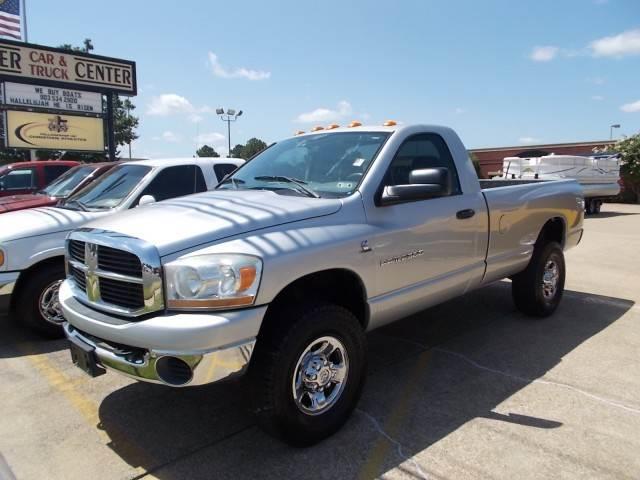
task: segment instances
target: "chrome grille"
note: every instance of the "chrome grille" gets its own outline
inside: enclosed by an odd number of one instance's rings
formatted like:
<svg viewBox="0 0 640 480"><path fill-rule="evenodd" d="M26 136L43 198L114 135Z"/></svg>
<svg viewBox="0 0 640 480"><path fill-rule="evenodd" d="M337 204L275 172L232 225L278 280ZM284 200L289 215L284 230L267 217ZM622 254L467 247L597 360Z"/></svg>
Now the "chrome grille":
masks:
<svg viewBox="0 0 640 480"><path fill-rule="evenodd" d="M99 285L100 293L102 301L134 310L144 307L144 299L143 288L141 284L132 283L114 280L106 278L99 278Z"/></svg>
<svg viewBox="0 0 640 480"><path fill-rule="evenodd" d="M69 254L71 258L79 262L84 263L85 257L85 243L80 241L74 240L69 240Z"/></svg>
<svg viewBox="0 0 640 480"><path fill-rule="evenodd" d="M137 256L129 252L100 245L98 247L98 267L104 270L135 277L142 277L142 268L140 260Z"/></svg>
<svg viewBox="0 0 640 480"><path fill-rule="evenodd" d="M85 303L98 309L125 316L133 317L160 310L164 308L159 254L154 247L141 240L107 231L85 228L73 232L67 242L67 264L68 277L75 296Z"/></svg>

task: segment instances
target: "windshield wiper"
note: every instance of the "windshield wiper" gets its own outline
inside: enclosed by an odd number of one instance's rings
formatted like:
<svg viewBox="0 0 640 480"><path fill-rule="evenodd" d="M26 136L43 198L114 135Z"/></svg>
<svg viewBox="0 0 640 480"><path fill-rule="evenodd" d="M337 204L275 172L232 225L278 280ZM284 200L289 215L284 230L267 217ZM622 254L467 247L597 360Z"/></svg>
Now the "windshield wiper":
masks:
<svg viewBox="0 0 640 480"><path fill-rule="evenodd" d="M308 187L304 185L308 182L302 180L290 177L277 175L275 176L260 176L254 177L254 180L263 181L267 181L284 182L291 183L297 186L300 191L310 197L317 198L322 198L318 194Z"/></svg>
<svg viewBox="0 0 640 480"><path fill-rule="evenodd" d="M65 202L63 206L68 206L72 204L77 204L81 211L89 211L88 207L82 202L78 200L70 200L72 201Z"/></svg>

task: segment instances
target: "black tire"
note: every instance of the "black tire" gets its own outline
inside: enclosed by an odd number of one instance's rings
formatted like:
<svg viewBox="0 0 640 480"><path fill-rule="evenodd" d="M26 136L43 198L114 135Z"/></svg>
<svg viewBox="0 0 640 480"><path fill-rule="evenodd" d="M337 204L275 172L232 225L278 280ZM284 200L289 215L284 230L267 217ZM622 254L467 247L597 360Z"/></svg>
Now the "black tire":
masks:
<svg viewBox="0 0 640 480"><path fill-rule="evenodd" d="M601 211L602 201L600 200L596 200L595 202L594 200L593 213L594 214L599 214Z"/></svg>
<svg viewBox="0 0 640 480"><path fill-rule="evenodd" d="M246 380L250 382L251 394L251 408L257 418L259 425L269 433L291 445L301 447L313 445L337 431L348 419L360 397L366 373L366 340L362 326L351 312L340 306L323 304L305 307L289 308L271 314L278 316L271 319L259 336ZM337 339L344 347L348 361L348 372L342 389L334 404L324 411L313 415L303 411L294 398L295 391L294 376L297 371L296 367L306 349L317 344L316 340L328 336ZM329 382L327 389L331 389L333 383Z"/></svg>
<svg viewBox="0 0 640 480"><path fill-rule="evenodd" d="M52 323L44 318L40 309L40 303L41 297L46 290L55 283L61 281L65 278L65 274L64 267L60 264L52 264L44 267L30 274L25 280L17 299L16 307L17 319L22 322L28 327L38 333L49 338L62 338L64 335L61 325Z"/></svg>
<svg viewBox="0 0 640 480"><path fill-rule="evenodd" d="M563 294L565 279L565 263L562 248L557 242L549 242L536 247L529 264L525 270L512 278L512 294L516 307L522 312L527 315L539 317L547 317L555 311L561 300ZM552 294L549 286L545 292L544 282L545 268L551 261L557 268L557 280Z"/></svg>
<svg viewBox="0 0 640 480"><path fill-rule="evenodd" d="M594 201L590 199L585 199L585 213L588 215L590 215L594 213Z"/></svg>

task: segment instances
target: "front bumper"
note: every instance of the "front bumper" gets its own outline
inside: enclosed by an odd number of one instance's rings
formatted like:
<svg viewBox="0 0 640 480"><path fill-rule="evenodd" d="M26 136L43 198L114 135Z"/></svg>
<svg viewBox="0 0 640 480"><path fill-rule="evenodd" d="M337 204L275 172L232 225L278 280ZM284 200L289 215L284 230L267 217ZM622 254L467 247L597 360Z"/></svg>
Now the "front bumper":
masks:
<svg viewBox="0 0 640 480"><path fill-rule="evenodd" d="M17 281L19 276L19 272L7 272L3 273L0 273L0 316L8 313L10 309L11 300L11 296L15 288L15 285Z"/></svg>
<svg viewBox="0 0 640 480"><path fill-rule="evenodd" d="M68 284L64 281L59 292L60 304L66 321L64 328L67 337L77 339L94 348L95 357L99 365L139 380L173 386L191 386L207 384L242 374L250 361L255 341L266 307L262 307L219 313L214 312L170 315L162 315L140 321L129 321L109 316L91 309L77 301L72 295ZM167 371L167 359L181 367L179 378Z"/></svg>

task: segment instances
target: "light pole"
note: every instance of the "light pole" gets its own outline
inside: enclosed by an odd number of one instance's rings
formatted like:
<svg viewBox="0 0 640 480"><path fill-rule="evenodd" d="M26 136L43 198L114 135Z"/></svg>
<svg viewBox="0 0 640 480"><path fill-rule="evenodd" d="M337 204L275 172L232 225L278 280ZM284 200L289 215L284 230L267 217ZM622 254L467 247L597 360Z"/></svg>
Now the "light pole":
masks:
<svg viewBox="0 0 640 480"><path fill-rule="evenodd" d="M613 130L614 128L618 129L622 126L619 124L612 124L610 127L610 140L614 139L613 138Z"/></svg>
<svg viewBox="0 0 640 480"><path fill-rule="evenodd" d="M241 116L243 112L241 109L237 112L233 109L228 108L226 111L222 108L217 108L216 111L222 121L227 122L228 130L228 156L231 157L231 148L230 127L230 123L237 120L237 118Z"/></svg>

